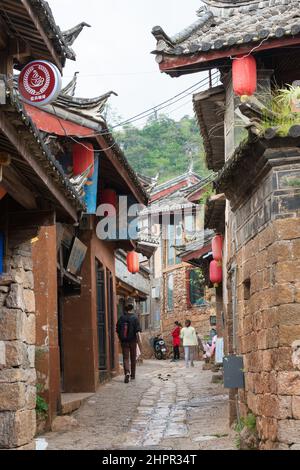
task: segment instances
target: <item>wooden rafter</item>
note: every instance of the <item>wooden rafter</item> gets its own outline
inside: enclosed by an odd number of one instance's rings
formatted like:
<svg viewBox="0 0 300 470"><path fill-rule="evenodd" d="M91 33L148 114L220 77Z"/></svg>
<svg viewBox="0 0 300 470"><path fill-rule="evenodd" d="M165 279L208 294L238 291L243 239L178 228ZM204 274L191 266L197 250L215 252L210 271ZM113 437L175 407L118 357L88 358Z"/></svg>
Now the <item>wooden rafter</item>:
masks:
<svg viewBox="0 0 300 470"><path fill-rule="evenodd" d="M48 189L59 203L75 222L77 219L77 213L72 204L57 186L52 177L48 174L46 169L35 159L27 147L25 139L15 129L8 121L6 115L0 110L0 128L22 157L30 166L35 173Z"/></svg>
<svg viewBox="0 0 300 470"><path fill-rule="evenodd" d="M183 55L178 57L174 56L163 56L162 61L159 65L161 71L166 73L171 72L176 72L176 69L180 69L198 64L203 64L203 70L216 66L215 62L223 59L227 59L231 57L249 53L250 47L246 45L224 51L217 51L206 53L195 54L187 56ZM255 49L255 52L259 52L272 49L283 48L289 46L294 46L300 44L300 37L295 38L272 40L265 42ZM184 73L181 69L178 73Z"/></svg>
<svg viewBox="0 0 300 470"><path fill-rule="evenodd" d="M43 27L40 21L36 16L31 7L28 1L29 0L21 0L22 3L26 9L37 30L41 36L55 63L60 70L62 70L62 65L61 60L54 48L51 42L51 41L45 32Z"/></svg>

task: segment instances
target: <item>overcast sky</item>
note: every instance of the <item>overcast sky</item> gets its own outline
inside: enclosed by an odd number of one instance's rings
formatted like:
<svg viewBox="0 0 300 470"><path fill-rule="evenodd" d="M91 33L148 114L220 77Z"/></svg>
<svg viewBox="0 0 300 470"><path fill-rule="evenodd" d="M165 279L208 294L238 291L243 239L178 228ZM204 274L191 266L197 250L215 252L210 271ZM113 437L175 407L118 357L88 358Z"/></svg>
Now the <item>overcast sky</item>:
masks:
<svg viewBox="0 0 300 470"><path fill-rule="evenodd" d="M93 28L85 28L73 46L77 55L77 62L68 61L64 73L64 82L68 81L76 70L80 72L77 96L86 97L98 96L110 90L117 92L119 96L111 98L111 103L120 116L126 119L173 96L192 85L201 79L203 75L195 74L186 77L172 78L160 73L154 55L149 53L155 48L156 42L151 33L152 27L156 25L162 26L168 34L172 35L178 32L196 20L196 11L201 4L201 0L48 0L55 16L56 21L63 31L83 21L89 23ZM192 114L191 96L165 110L170 116L177 119L186 114Z"/></svg>

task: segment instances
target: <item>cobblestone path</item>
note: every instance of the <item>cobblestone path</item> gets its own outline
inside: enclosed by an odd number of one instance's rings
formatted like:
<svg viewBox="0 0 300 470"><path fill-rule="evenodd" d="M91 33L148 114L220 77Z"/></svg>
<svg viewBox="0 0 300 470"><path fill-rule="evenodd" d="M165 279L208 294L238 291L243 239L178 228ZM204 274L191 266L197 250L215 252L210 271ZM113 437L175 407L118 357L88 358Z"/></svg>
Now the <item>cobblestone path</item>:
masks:
<svg viewBox="0 0 300 470"><path fill-rule="evenodd" d="M153 361L146 361L138 369L137 380L127 385L123 384L123 377L117 377L110 383L101 387L97 393L91 398L73 415L79 423L79 427L71 431L47 434L45 437L49 445L49 449L85 450L142 449L187 450L210 449L234 449L234 433L228 428L228 396L221 385L211 384L211 371L202 371L202 363L196 363L194 368L186 369L183 363L176 363Z"/></svg>

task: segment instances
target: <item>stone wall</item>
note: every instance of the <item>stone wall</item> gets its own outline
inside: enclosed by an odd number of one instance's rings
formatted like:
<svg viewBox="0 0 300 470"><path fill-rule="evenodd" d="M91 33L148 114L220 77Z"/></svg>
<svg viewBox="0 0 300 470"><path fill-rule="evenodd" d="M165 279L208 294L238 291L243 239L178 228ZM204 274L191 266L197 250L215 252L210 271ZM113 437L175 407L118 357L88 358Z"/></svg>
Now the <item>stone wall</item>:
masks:
<svg viewBox="0 0 300 470"><path fill-rule="evenodd" d="M200 307L190 306L188 298L187 285L187 271L191 267L183 264L163 275L163 291L161 317L161 325L162 333L170 348L172 349L172 338L170 334L174 327L174 322L179 321L184 327L185 320L190 319L197 332L199 333L201 338L208 336L211 329L210 324L210 316L215 314L215 309L211 306L215 305L214 299L210 291L207 292L206 301L206 305ZM168 274L174 274L174 307L172 311L168 311L167 298L167 278Z"/></svg>
<svg viewBox="0 0 300 470"><path fill-rule="evenodd" d="M238 324L237 339L239 352L244 356L245 380L245 391L239 391L240 412L245 415L250 411L257 416L257 426L262 449L278 448L300 448L300 227L299 218L288 218L274 221L239 250L236 257L237 271L237 298Z"/></svg>
<svg viewBox="0 0 300 470"><path fill-rule="evenodd" d="M35 360L35 303L32 267L31 244L24 244L12 250L11 254L6 260L7 272L5 276L0 277L0 449L34 449L34 438L36 427L36 383Z"/></svg>

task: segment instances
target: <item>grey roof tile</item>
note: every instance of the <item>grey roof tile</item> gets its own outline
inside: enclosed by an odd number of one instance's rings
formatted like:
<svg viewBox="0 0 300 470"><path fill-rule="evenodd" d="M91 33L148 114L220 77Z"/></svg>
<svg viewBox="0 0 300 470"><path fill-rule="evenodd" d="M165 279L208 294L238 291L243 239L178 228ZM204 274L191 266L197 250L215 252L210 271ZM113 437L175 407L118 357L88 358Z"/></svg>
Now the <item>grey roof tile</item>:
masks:
<svg viewBox="0 0 300 470"><path fill-rule="evenodd" d="M198 20L173 37L168 36L160 26L153 29L153 34L159 41L159 53L174 55L184 55L193 54L199 51L208 52L212 50L220 50L235 45L256 43L267 38L274 39L289 36L293 36L300 33L300 16L299 1L293 0L266 0L262 1L226 0L203 0L205 4L198 12Z"/></svg>

